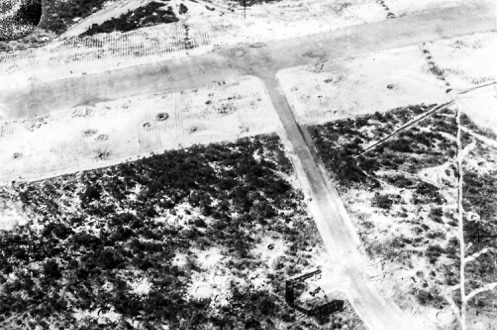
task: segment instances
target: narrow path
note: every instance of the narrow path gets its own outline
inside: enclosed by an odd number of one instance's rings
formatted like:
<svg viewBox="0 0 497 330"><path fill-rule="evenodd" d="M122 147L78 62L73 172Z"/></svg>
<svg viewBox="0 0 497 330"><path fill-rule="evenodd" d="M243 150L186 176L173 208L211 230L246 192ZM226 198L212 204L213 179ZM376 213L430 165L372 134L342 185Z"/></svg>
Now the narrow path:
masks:
<svg viewBox="0 0 497 330"><path fill-rule="evenodd" d="M358 248L361 243L339 195L336 189L331 183L321 159L317 153L308 131L297 123L284 94L280 88L276 77L266 72L261 72L257 74L264 82L279 117L283 125L282 139L291 151L293 162L298 178L302 185L305 196L311 200L310 209L314 220L328 252L334 261L332 268L337 271L343 282L341 289L360 317L370 329L378 330L385 329L399 330L404 329L421 329L420 325L414 323L387 297L382 296L378 290L374 287L364 271L367 267L367 258Z"/></svg>

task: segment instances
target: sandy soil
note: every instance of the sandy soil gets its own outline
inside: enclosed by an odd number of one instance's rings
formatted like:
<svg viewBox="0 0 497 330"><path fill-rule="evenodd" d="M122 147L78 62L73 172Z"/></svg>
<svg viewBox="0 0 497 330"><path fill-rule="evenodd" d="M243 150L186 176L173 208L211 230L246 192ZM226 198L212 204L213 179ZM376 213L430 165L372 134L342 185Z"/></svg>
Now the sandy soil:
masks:
<svg viewBox="0 0 497 330"><path fill-rule="evenodd" d="M414 1L398 0L384 0L384 3L395 16L399 17L412 14L430 10L448 8L460 6L462 4L470 5L474 5L478 3L478 1L448 0L418 0Z"/></svg>
<svg viewBox="0 0 497 330"><path fill-rule="evenodd" d="M287 69L278 73L278 78L294 110L297 119L303 123L311 123L324 122L367 112L384 111L409 104L430 103L441 103L449 101L442 84L429 71L419 46L408 47L365 54L353 57L331 60L320 64Z"/></svg>
<svg viewBox="0 0 497 330"><path fill-rule="evenodd" d="M444 73L452 88L456 90L463 90L487 83L496 81L497 77L497 71L494 69L497 56L497 31L474 34L439 41L426 43L426 47L430 52L434 61Z"/></svg>
<svg viewBox="0 0 497 330"><path fill-rule="evenodd" d="M495 84L497 80L497 72L494 68L497 55L497 31L475 34L453 38L436 42L430 42L425 45L430 52L434 61L444 73L447 81L454 90L453 96L458 106L480 127L489 129L497 134L497 88ZM488 85L480 89L475 89L463 94L457 95L456 93L479 86Z"/></svg>
<svg viewBox="0 0 497 330"><path fill-rule="evenodd" d="M106 34L84 39L75 38L56 42L43 48L12 53L0 57L0 72L8 73L11 77L10 86L14 84L24 84L34 81L42 81L72 76L83 73L100 72L113 68L152 62L158 59L183 57L189 54L206 53L220 47L231 47L241 42L252 43L292 38L309 34L335 30L348 26L386 19L381 7L373 1L361 2L350 6L332 5L323 0L315 1L293 0L253 6L249 10L248 16L244 20L240 11L223 11L222 17L218 11L209 11L203 4L191 2L186 4L192 8L178 23L161 25L127 33ZM122 1L93 15L70 30L62 37L70 37L82 32L91 24L101 22L124 11L144 5L147 1ZM186 51L184 39L187 33L186 28L192 44L197 48ZM64 71L59 67L63 63L67 67Z"/></svg>
<svg viewBox="0 0 497 330"><path fill-rule="evenodd" d="M252 6L245 20L239 11L227 12L221 16L219 12L207 10L202 4L187 3L194 9L177 23L155 26L123 34L119 33L106 34L84 39L77 38L56 42L45 47L0 55L0 72L2 76L9 77L7 86L19 86L37 82L79 76L85 73L98 72L152 62L159 60L179 58L194 54L205 54L220 48L224 49L234 47L240 43L252 44L277 40L284 40L314 34L340 30L368 23L386 21L386 11L375 1L358 1L348 4L337 2L293 0ZM473 2L463 5L472 10L491 5L490 0L474 1L479 7L474 6ZM187 49L185 39L187 32L194 49ZM429 7L434 13L441 8ZM477 15L472 15L472 19L477 19ZM486 15L490 15L490 11L486 10Z"/></svg>
<svg viewBox="0 0 497 330"><path fill-rule="evenodd" d="M17 88L4 89L0 96L0 106L9 117L27 116L70 107L91 99L106 98L114 99L159 91L184 89L206 84L221 77L249 74L254 75L257 71L274 72L287 68L306 64L317 63L334 58L352 56L366 52L399 47L477 31L487 31L495 26L489 7L486 5L477 10L464 10L461 17L460 8L372 23L365 25L358 25L345 29L303 37L262 44L242 44L230 49L220 49L212 53L188 57L184 57L109 71L99 74L76 75L72 78L54 81L44 84L39 83ZM102 67L113 62L111 57L94 62L94 67ZM65 75L63 66L59 66L56 72ZM15 80L6 79L1 81L12 83L15 87ZM79 69L84 70L92 62L88 62ZM45 76L50 77L49 71L54 69L48 68ZM420 25L416 30L412 29L413 25ZM108 69L112 69L112 65L108 65ZM99 55L94 52L93 57Z"/></svg>
<svg viewBox="0 0 497 330"><path fill-rule="evenodd" d="M4 122L0 129L0 161L3 165L0 171L1 182L8 182L14 180L35 180L40 178L118 163L128 159L167 149L185 147L198 143L208 143L275 131L278 126L276 115L260 80L254 77L244 77L238 81L226 82L222 85L214 84L202 88L172 93L164 93L148 95L108 102L103 101L24 120Z"/></svg>

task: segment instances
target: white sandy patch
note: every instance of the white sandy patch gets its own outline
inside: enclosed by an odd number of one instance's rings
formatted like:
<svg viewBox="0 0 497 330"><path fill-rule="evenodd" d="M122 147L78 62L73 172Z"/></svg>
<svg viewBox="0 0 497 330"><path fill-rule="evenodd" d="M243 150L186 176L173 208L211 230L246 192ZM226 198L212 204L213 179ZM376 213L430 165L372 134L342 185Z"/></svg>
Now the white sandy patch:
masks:
<svg viewBox="0 0 497 330"><path fill-rule="evenodd" d="M149 282L147 278L143 278L139 280L131 283L130 285L132 289L132 292L138 295L148 295L150 292L152 288L152 283Z"/></svg>
<svg viewBox="0 0 497 330"><path fill-rule="evenodd" d="M449 185L447 186L455 187L457 183L457 179L455 173L455 166L454 162L449 161L441 165L433 167L422 169L416 174L421 178L428 182L430 182L439 187Z"/></svg>
<svg viewBox="0 0 497 330"><path fill-rule="evenodd" d="M476 4L478 2L474 0L467 1L469 0L418 0L414 1L406 0L385 0L384 3L388 6L389 10L397 16L403 16L427 11L448 8L456 7L464 4L469 5L471 2Z"/></svg>
<svg viewBox="0 0 497 330"><path fill-rule="evenodd" d="M102 289L106 291L106 292L110 292L114 290L114 285L110 282L106 282L102 285Z"/></svg>
<svg viewBox="0 0 497 330"><path fill-rule="evenodd" d="M7 208L4 208L0 209L0 230L10 231L11 230L18 226L21 226L27 223L27 218L15 210L13 209Z"/></svg>
<svg viewBox="0 0 497 330"><path fill-rule="evenodd" d="M262 269L258 268L256 269L250 273L249 278L249 284L253 289L257 291L262 290L267 290L271 287L266 276L267 273Z"/></svg>
<svg viewBox="0 0 497 330"><path fill-rule="evenodd" d="M192 208L190 204L185 202L175 205L174 209L168 211L163 217L159 217L154 220L157 222L162 222L166 223L170 226L174 226L174 227L178 226L186 228L190 228L191 225L189 223L190 220L198 215L194 208Z"/></svg>
<svg viewBox="0 0 497 330"><path fill-rule="evenodd" d="M480 128L487 129L496 134L497 134L497 85L493 85L482 89L476 90L467 94L463 94L456 97L457 104L462 111Z"/></svg>
<svg viewBox="0 0 497 330"><path fill-rule="evenodd" d="M211 299L211 307L215 308L229 305L229 300L231 296L231 284L233 279L232 275L211 271L212 272L193 273L191 277L191 282L186 293L187 298L196 300L207 299Z"/></svg>
<svg viewBox="0 0 497 330"><path fill-rule="evenodd" d="M131 190L130 191L128 195L127 194L128 199L132 201L136 201L142 189L142 187L140 184L136 183L135 187Z"/></svg>
<svg viewBox="0 0 497 330"><path fill-rule="evenodd" d="M83 320L87 318L97 320L98 324L106 324L118 322L121 318L121 314L117 313L112 309L108 311L103 312L97 309L92 311L86 310L76 310L73 314L74 318L79 321Z"/></svg>
<svg viewBox="0 0 497 330"><path fill-rule="evenodd" d="M225 257L220 249L216 247L213 247L207 250L200 250L192 249L193 254L196 255L196 259L199 265L204 269L211 269L219 266L221 262Z"/></svg>
<svg viewBox="0 0 497 330"><path fill-rule="evenodd" d="M186 254L177 252L171 262L172 266L176 266L180 268L182 268L186 266L188 262L188 257Z"/></svg>

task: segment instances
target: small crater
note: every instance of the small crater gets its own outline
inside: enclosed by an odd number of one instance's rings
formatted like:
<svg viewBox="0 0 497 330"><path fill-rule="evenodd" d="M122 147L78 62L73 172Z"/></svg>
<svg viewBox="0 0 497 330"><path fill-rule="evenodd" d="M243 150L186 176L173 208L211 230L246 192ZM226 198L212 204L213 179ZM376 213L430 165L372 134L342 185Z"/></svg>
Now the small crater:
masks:
<svg viewBox="0 0 497 330"><path fill-rule="evenodd" d="M241 49L237 49L234 51L234 55L237 57L240 57L244 56L246 52L244 51L246 50Z"/></svg>
<svg viewBox="0 0 497 330"><path fill-rule="evenodd" d="M394 84L389 84L388 86L387 84L387 89L394 90L392 89L397 89L397 86Z"/></svg>
<svg viewBox="0 0 497 330"><path fill-rule="evenodd" d="M73 119L74 118L79 117L85 118L83 117L89 117L93 115L94 114L94 110L92 108L88 107L84 108L79 108L74 110L72 114Z"/></svg>
<svg viewBox="0 0 497 330"><path fill-rule="evenodd" d="M318 58L320 59L326 56L326 53L324 51L320 50L314 52L313 51L309 51L302 54L303 57L314 58Z"/></svg>
<svg viewBox="0 0 497 330"><path fill-rule="evenodd" d="M146 129L152 128L151 127L151 126L150 122L147 122L143 123L142 127Z"/></svg>
<svg viewBox="0 0 497 330"><path fill-rule="evenodd" d="M159 121L164 121L168 119L169 117L168 113L164 112L157 114L156 118L158 122Z"/></svg>
<svg viewBox="0 0 497 330"><path fill-rule="evenodd" d="M12 157L14 158L12 159L18 159L22 157L23 155L23 154L19 152L15 152Z"/></svg>
<svg viewBox="0 0 497 330"><path fill-rule="evenodd" d="M96 152L96 158L99 160L106 160L110 158L111 154L111 152L107 150L98 149Z"/></svg>
<svg viewBox="0 0 497 330"><path fill-rule="evenodd" d="M102 134L98 135L95 139L95 140L100 142L105 141L109 140L108 139L108 135L104 134Z"/></svg>
<svg viewBox="0 0 497 330"><path fill-rule="evenodd" d="M261 42L257 42L257 43L252 44L248 47L255 48L261 48L265 46L266 46L266 44Z"/></svg>
<svg viewBox="0 0 497 330"><path fill-rule="evenodd" d="M274 248L274 244L270 244L267 246L268 250L273 250Z"/></svg>
<svg viewBox="0 0 497 330"><path fill-rule="evenodd" d="M90 137L94 135L98 132L96 129L88 129L83 131L83 136L86 137Z"/></svg>

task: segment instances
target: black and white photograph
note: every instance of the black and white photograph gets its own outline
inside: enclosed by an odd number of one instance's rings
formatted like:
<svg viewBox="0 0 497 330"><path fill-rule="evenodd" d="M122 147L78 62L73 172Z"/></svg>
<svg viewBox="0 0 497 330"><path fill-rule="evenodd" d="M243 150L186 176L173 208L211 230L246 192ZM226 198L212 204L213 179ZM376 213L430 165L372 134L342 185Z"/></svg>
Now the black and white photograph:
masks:
<svg viewBox="0 0 497 330"><path fill-rule="evenodd" d="M0 0L0 330L497 330L497 0Z"/></svg>

